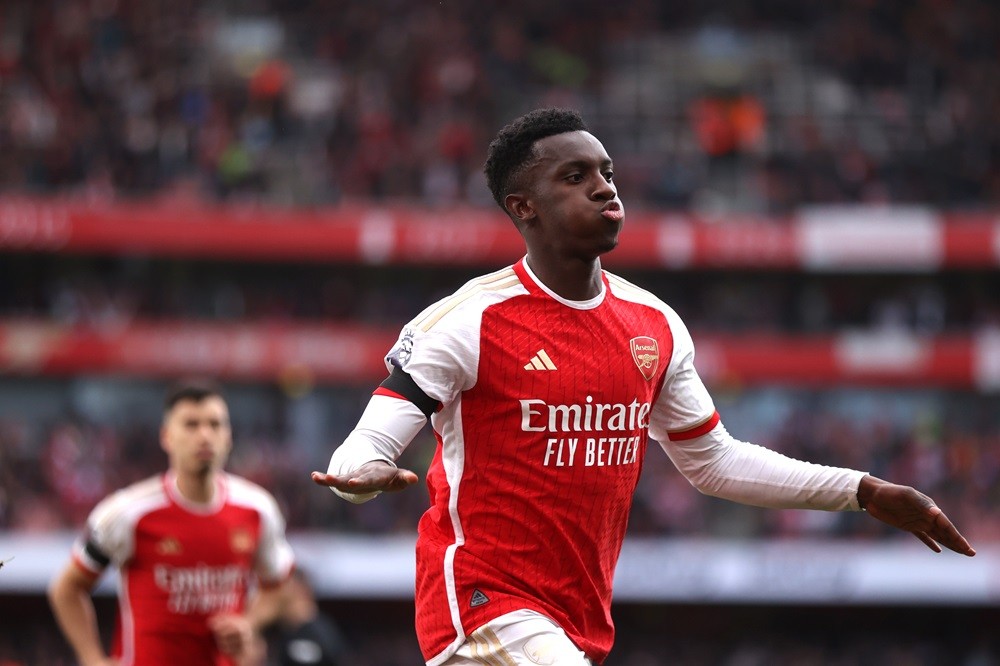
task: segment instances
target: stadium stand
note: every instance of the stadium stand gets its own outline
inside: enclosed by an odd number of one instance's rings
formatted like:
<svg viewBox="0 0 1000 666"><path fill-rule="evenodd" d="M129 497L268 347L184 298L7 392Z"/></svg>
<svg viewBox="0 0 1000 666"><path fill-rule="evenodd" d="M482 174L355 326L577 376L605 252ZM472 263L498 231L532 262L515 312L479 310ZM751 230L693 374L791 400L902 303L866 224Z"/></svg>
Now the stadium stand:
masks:
<svg viewBox="0 0 1000 666"><path fill-rule="evenodd" d="M427 4L382 0L344 4L297 0L196 2L7 0L0 10L0 545L55 541L57 553L99 496L164 466L156 441L161 386L176 373L215 373L227 382L237 431L232 470L263 484L277 496L311 565L310 537L405 545L426 502L423 486L358 507L335 501L306 479L353 424L383 370L380 358L404 320L466 278L517 259L519 239L489 198L480 171L488 137L509 117L543 103L579 107L610 150L629 217L623 243L607 266L664 297L692 326L703 372L733 433L793 455L861 468L928 491L981 549L972 573L902 602L878 585L859 601L842 596L859 564L808 599L755 597L764 577L712 599L708 580L683 578L685 562L707 542L758 563L759 545L803 543L820 563L825 549L856 561L888 552L901 569L924 566L900 551L900 537L859 515L754 510L698 496L654 449L648 458L630 529L636 544L681 549L670 573L681 592L654 586L653 600L627 590L617 608L620 641L608 665L892 664L986 666L1000 662L996 544L1000 544L1000 251L999 8L986 0L800 3L789 0L597 3L480 2ZM418 663L406 588L346 592L319 576L321 603L353 642L355 663L382 666ZM36 582L16 584L27 557L17 557L0 575L0 665L70 665ZM427 434L406 453L414 470L425 469L433 444ZM796 584L818 584L800 558L784 573ZM98 609L109 618L114 606L106 596Z"/></svg>

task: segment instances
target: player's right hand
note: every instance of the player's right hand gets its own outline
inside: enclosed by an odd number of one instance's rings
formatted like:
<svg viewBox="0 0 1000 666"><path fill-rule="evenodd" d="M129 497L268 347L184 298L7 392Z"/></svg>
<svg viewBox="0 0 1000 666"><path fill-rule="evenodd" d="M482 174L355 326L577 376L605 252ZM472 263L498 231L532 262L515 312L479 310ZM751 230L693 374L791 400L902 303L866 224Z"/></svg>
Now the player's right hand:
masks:
<svg viewBox="0 0 1000 666"><path fill-rule="evenodd" d="M316 484L333 488L345 493L356 494L362 494L381 491L386 492L399 491L417 482L418 478L416 474L409 470L398 468L383 461L373 461L366 463L350 474L337 476L316 471L312 471L311 478Z"/></svg>
<svg viewBox="0 0 1000 666"><path fill-rule="evenodd" d="M208 618L208 625L215 637L217 645L222 653L234 657L239 657L249 648L253 640L254 632L249 620L244 616L231 613L222 613Z"/></svg>

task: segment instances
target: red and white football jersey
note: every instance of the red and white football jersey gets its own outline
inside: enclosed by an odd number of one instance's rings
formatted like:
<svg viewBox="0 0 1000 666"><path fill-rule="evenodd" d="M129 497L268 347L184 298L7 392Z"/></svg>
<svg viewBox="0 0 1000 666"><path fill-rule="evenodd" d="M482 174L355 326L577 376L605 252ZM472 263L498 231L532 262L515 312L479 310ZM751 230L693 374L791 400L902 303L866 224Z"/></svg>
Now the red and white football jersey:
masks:
<svg viewBox="0 0 1000 666"><path fill-rule="evenodd" d="M416 623L419 642L428 664L440 664L458 648L468 634L491 619L518 609L532 609L554 619L594 662L603 662L613 644L614 628L610 615L612 580L649 437L683 439L706 433L719 421L712 401L694 369L692 340L678 316L657 297L605 271L603 293L588 302L565 301L538 282L522 258L516 265L470 282L453 295L429 307L406 326L386 361L403 369L426 394L442 404L431 420L439 444L427 475L432 505L420 521L417 546Z"/></svg>
<svg viewBox="0 0 1000 666"><path fill-rule="evenodd" d="M139 482L107 497L90 514L85 535L73 546L73 560L84 570L97 577L111 564L119 569L119 620L113 653L120 657L122 666L141 665L164 666L227 666L233 663L219 652L206 619L220 613L242 613L252 573L262 585L278 584L288 576L293 566L293 555L284 533L284 520L271 494L243 478L221 474L212 502L206 506L187 501L178 491L175 478L170 473Z"/></svg>

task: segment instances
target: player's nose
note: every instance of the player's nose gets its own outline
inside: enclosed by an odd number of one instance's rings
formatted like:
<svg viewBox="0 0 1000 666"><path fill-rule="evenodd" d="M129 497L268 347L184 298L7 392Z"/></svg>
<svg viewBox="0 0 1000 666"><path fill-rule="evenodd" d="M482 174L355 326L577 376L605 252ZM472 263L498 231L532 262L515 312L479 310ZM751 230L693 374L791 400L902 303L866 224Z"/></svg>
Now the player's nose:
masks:
<svg viewBox="0 0 1000 666"><path fill-rule="evenodd" d="M613 182L609 181L602 176L596 179L596 184L592 194L594 199L606 201L614 198L617 194L617 190Z"/></svg>

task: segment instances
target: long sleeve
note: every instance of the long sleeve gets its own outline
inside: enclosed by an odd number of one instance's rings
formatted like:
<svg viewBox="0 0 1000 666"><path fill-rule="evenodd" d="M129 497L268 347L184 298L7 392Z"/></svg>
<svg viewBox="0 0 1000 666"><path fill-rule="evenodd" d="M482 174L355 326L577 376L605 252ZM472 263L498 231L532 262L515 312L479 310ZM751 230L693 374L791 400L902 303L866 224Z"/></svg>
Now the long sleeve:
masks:
<svg viewBox="0 0 1000 666"><path fill-rule="evenodd" d="M349 474L368 462L380 460L393 464L428 420L417 406L405 399L374 394L355 428L331 456L328 473L337 476ZM357 494L347 493L331 488L337 495L354 503L362 503L378 496L378 492Z"/></svg>
<svg viewBox="0 0 1000 666"><path fill-rule="evenodd" d="M761 446L741 441L732 437L719 422L709 433L676 442L666 437L660 444L676 467L702 493L742 503L769 508L789 508L835 510L860 510L857 500L858 485L866 472L827 466L797 460Z"/></svg>

